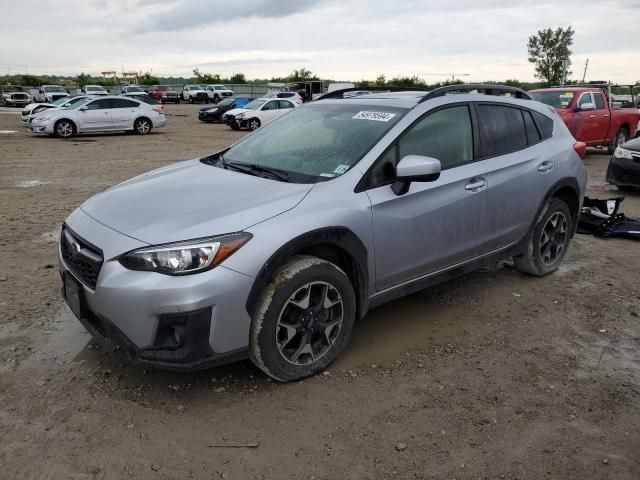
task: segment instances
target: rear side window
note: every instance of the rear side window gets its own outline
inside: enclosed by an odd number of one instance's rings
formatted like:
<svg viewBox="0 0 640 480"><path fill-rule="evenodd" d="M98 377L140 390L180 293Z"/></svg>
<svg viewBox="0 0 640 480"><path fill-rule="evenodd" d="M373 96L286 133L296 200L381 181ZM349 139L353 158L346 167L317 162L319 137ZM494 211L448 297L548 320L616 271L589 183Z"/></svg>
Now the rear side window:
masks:
<svg viewBox="0 0 640 480"><path fill-rule="evenodd" d="M293 108L293 105L288 101L279 101L279 108L282 109L288 109Z"/></svg>
<svg viewBox="0 0 640 480"><path fill-rule="evenodd" d="M520 109L507 106L497 105L479 104L477 109L478 113L478 121L481 140L481 157L487 157L496 156L516 151L527 147L528 143L524 120Z"/></svg>
<svg viewBox="0 0 640 480"><path fill-rule="evenodd" d="M533 111L532 114L541 132L543 140L549 138L552 136L553 128L554 123L552 119L538 112Z"/></svg>
<svg viewBox="0 0 640 480"><path fill-rule="evenodd" d="M112 102L112 108L136 108L140 105L137 102L125 99L113 99Z"/></svg>
<svg viewBox="0 0 640 480"><path fill-rule="evenodd" d="M536 143L540 141L542 137L541 136L533 119L531 112L524 110L523 109L522 113L524 120L527 138L529 144L531 145Z"/></svg>
<svg viewBox="0 0 640 480"><path fill-rule="evenodd" d="M604 101L602 97L602 94L598 93L594 93L593 95L595 100L596 109L598 110L602 110L605 109Z"/></svg>

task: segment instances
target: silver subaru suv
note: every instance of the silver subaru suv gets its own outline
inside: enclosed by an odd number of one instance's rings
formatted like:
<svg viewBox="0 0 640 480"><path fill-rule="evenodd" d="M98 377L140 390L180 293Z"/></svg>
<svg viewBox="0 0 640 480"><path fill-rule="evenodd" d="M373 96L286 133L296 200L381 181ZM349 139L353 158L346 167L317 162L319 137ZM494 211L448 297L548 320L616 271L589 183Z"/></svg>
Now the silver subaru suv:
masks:
<svg viewBox="0 0 640 480"><path fill-rule="evenodd" d="M335 92L291 112L226 149L205 157L175 164L135 177L89 199L71 214L63 225L58 252L64 297L74 313L100 344L131 361L171 369L198 369L248 357L265 373L281 382L298 379L324 370L347 345L354 323L375 306L508 257L519 271L540 277L556 270L566 255L584 193L587 176L581 159L586 145L576 142L556 113L518 89L493 85L448 86L432 91L389 91L348 98L349 89Z"/></svg>

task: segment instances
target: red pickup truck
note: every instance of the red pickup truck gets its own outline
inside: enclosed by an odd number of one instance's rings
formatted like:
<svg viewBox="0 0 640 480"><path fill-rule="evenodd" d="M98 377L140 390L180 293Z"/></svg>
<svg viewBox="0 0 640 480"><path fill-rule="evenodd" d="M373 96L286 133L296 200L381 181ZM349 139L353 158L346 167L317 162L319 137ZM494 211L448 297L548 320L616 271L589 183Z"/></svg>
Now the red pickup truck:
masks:
<svg viewBox="0 0 640 480"><path fill-rule="evenodd" d="M636 108L612 108L608 89L599 87L558 87L552 88L533 90L529 92L532 98L555 108L577 141L583 142L590 146L606 146L610 155L614 152L617 146L634 137L640 120L640 111Z"/></svg>

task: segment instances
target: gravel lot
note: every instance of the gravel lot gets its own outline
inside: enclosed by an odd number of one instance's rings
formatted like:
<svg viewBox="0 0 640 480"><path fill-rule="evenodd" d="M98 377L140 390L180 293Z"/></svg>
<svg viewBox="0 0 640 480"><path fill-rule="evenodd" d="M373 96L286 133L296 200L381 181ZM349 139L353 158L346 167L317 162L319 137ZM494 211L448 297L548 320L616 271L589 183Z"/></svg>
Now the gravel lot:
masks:
<svg viewBox="0 0 640 480"><path fill-rule="evenodd" d="M145 137L118 134L85 136L68 141L30 135L20 125L18 110L0 109L0 370L0 478L12 479L390 479L640 479L640 243L576 236L562 270L544 279L525 278L506 264L456 280L373 310L356 325L349 350L324 374L295 384L275 385L248 362L192 374L180 374L120 365L95 346L60 298L55 246L61 222L84 199L127 178L177 160L193 158L232 143L244 134L220 125L202 124L195 119L196 105L168 105L168 126ZM590 174L590 196L605 198L619 193L603 181L608 158L594 150L585 160ZM622 210L630 216L640 217L640 193L628 194Z"/></svg>

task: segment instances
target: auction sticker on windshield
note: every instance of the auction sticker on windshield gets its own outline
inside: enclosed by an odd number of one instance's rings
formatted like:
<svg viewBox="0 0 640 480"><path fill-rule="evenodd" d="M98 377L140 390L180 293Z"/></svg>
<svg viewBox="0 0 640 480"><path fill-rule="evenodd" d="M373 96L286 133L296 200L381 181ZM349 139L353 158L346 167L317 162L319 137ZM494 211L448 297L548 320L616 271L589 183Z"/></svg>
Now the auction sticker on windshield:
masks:
<svg viewBox="0 0 640 480"><path fill-rule="evenodd" d="M351 118L354 118L352 119L370 120L374 121L387 122L397 115L393 113L382 112L366 111L361 111Z"/></svg>

